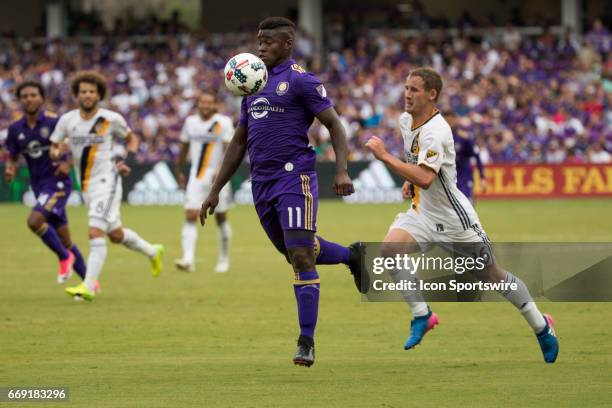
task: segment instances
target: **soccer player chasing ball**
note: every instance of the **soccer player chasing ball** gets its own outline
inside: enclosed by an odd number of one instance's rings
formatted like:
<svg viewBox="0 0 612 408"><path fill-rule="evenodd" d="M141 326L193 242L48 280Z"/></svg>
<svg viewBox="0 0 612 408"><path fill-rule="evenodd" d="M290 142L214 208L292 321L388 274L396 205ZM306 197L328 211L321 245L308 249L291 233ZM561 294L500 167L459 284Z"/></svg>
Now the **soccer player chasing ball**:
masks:
<svg viewBox="0 0 612 408"><path fill-rule="evenodd" d="M57 255L60 265L57 279L59 284L68 281L73 268L81 279L85 279L86 265L78 247L72 243L65 208L72 189L72 181L70 177L71 159L66 156L55 162L50 157L50 136L58 121L56 114L44 110L44 88L39 82L26 81L17 86L16 95L20 102L24 114L23 117L10 125L6 142L9 156L5 171L5 181L10 182L14 179L18 163L19 153L24 156L28 166L32 188L36 197L36 204L26 222L31 231L40 237L44 244Z"/></svg>
<svg viewBox="0 0 612 408"><path fill-rule="evenodd" d="M138 148L139 140L127 125L125 119L118 113L99 107L100 100L104 99L107 87L104 77L95 72L86 71L77 74L72 83L72 91L78 102L79 108L68 112L62 115L50 139L53 144L51 150L51 158L58 158L69 149L73 154L75 167L88 211L90 252L87 263L87 274L84 282L78 286L66 288L66 292L71 296L91 301L95 295L96 283L103 267L107 253L105 234L114 243L121 243L126 247L147 256L152 264L152 276L159 276L162 266L163 245L153 245L143 239L135 231L122 227L120 216L120 206L122 195L122 184L121 175L127 175L130 171L129 165L134 159L134 154ZM114 138L126 140L128 153L126 161L114 162L113 151Z"/></svg>
<svg viewBox="0 0 612 408"><path fill-rule="evenodd" d="M456 174L454 142L450 127L435 106L442 89L442 80L438 73L428 68L417 68L410 73L405 82L405 112L400 116L399 123L404 142L406 163L387 153L383 140L373 136L366 144L377 159L385 163L391 170L405 179L404 190L409 190L412 198L412 206L408 211L397 216L384 239L382 250L391 254L398 245L404 245L411 252L415 252L433 242L450 245L459 243L479 245L488 263L485 269L474 274L480 281L517 283L518 289L500 293L517 308L535 333L546 363L553 363L557 358L559 347L551 316L540 313L525 284L519 278L504 270L497 264L491 252L490 243L470 202L456 186ZM406 298L413 315L410 335L404 345L405 350L413 348L421 342L425 334L438 324L438 316L432 312L419 293L414 293Z"/></svg>
<svg viewBox="0 0 612 408"><path fill-rule="evenodd" d="M329 130L336 156L337 165L333 188L337 195L346 196L355 191L347 170L347 146L345 132L324 87L318 79L298 65L292 58L295 30L294 24L286 18L270 17L259 23L259 56L268 68L269 77L266 87L255 95L243 98L239 123L228 147L220 170L208 196L201 206L200 221L204 225L207 215L212 214L219 203L220 191L237 169L248 150L251 168L252 188L256 210L263 228L276 249L283 254L292 265L295 276L294 291L297 302L300 331L297 349L292 361L297 365L310 366L314 363L314 335L318 314L320 281L315 264L345 264L349 267L357 286L361 291L361 244L357 243L344 247L315 235L318 200L318 186L315 168L316 153L308 144L307 132L315 117Z"/></svg>

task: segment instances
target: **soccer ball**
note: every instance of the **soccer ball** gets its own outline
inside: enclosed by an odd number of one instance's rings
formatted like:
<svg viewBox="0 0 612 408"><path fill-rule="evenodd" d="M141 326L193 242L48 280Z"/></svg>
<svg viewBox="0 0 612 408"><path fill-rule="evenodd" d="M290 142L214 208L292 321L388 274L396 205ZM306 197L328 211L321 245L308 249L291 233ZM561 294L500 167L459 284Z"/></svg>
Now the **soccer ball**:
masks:
<svg viewBox="0 0 612 408"><path fill-rule="evenodd" d="M268 75L266 67L263 61L255 55L248 53L241 53L231 58L227 63L224 70L225 82L227 88L236 96L245 96L254 95L265 87L268 79Z"/></svg>

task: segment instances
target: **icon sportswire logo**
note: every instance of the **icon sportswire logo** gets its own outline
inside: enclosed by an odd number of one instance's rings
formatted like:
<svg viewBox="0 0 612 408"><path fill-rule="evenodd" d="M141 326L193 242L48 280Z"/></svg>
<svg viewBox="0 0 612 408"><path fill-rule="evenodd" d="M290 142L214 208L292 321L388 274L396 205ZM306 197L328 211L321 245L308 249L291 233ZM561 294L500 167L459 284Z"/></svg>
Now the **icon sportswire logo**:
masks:
<svg viewBox="0 0 612 408"><path fill-rule="evenodd" d="M384 164L378 161L374 161L369 164L367 168L361 171L358 176L354 181L355 193L349 196L342 197L346 203L378 203L403 202L401 187L398 187Z"/></svg>
<svg viewBox="0 0 612 408"><path fill-rule="evenodd" d="M178 185L172 172L165 162L159 162L150 171L145 174L141 181L137 182L134 186L133 190L128 193L128 203L132 205L170 205L183 204L185 192L180 190Z"/></svg>

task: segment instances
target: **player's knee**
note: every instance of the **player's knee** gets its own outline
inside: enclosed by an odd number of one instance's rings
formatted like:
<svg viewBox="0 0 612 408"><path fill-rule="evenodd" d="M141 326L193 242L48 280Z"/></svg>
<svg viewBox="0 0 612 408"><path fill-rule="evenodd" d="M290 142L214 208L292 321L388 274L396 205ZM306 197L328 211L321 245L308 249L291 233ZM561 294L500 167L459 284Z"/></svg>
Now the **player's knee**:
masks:
<svg viewBox="0 0 612 408"><path fill-rule="evenodd" d="M122 243L124 239L124 235L123 230L120 228L107 233L109 238L112 243L118 244Z"/></svg>
<svg viewBox="0 0 612 408"><path fill-rule="evenodd" d="M215 218L218 226L219 225L220 225L227 221L227 213L215 213Z"/></svg>
<svg viewBox="0 0 612 408"><path fill-rule="evenodd" d="M199 210L186 210L185 214L185 218L187 222L194 223L197 221L199 214Z"/></svg>
<svg viewBox="0 0 612 408"><path fill-rule="evenodd" d="M104 237L104 235L105 235L103 231L97 228L89 228L88 235L88 239L91 240L97 238Z"/></svg>
<svg viewBox="0 0 612 408"><path fill-rule="evenodd" d="M314 270L315 266L314 251L309 248L293 248L288 251L290 260L293 267L296 272L305 272Z"/></svg>
<svg viewBox="0 0 612 408"><path fill-rule="evenodd" d="M36 213L32 213L28 218L27 221L27 225L29 229L33 232L37 234L39 234L40 230L44 228L43 235L46 230L47 225L45 221L44 217L40 216Z"/></svg>

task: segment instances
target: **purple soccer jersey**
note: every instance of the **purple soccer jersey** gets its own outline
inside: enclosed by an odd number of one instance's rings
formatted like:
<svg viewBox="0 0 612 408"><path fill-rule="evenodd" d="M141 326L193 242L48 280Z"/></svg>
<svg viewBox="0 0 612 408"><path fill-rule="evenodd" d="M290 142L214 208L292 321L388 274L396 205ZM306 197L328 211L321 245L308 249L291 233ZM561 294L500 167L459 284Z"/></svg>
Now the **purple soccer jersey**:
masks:
<svg viewBox="0 0 612 408"><path fill-rule="evenodd" d="M21 154L25 157L30 173L30 182L37 199L37 203L34 210L40 212L45 215L50 224L57 227L67 223L67 219L65 211L65 206L72 189L72 182L70 177L57 177L55 173L57 164L51 160L49 155L51 143L48 138L52 133L58 120L55 114L42 111L34 128L30 128L25 117L13 123L9 128L6 143L10 156L15 157Z"/></svg>
<svg viewBox="0 0 612 408"><path fill-rule="evenodd" d="M457 182L457 186L459 189L466 197L471 199L473 191L473 175L472 158L475 158L479 173L482 178L483 174L483 167L479 156L475 149L473 141L469 137L455 136L454 137L456 156Z"/></svg>
<svg viewBox="0 0 612 408"><path fill-rule="evenodd" d="M247 143L250 162L253 193L256 209L262 225L268 236L278 250L285 253L286 247L311 245L315 243L293 242L285 242L283 230L303 230L316 231L316 219L318 196L318 187L315 169L316 154L309 145L307 133L315 115L333 106L322 83L314 76L303 69L292 60L288 61L269 70L269 78L266 86L260 93L243 99L239 125L247 128Z"/></svg>
<svg viewBox="0 0 612 408"><path fill-rule="evenodd" d="M316 154L309 145L307 133L316 115L332 106L324 87L315 76L307 72L292 60L288 61L270 69L268 81L264 89L256 95L243 98L239 126L247 127L247 141L252 180L256 182L277 179L288 175L313 172L315 168Z"/></svg>

